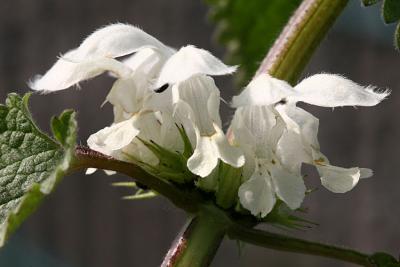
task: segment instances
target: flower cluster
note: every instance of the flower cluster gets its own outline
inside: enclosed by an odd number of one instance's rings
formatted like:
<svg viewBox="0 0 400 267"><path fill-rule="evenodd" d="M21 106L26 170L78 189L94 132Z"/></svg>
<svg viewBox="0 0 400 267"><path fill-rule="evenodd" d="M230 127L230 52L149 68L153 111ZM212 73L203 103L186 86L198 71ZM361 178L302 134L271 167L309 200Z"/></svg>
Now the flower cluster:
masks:
<svg viewBox="0 0 400 267"><path fill-rule="evenodd" d="M227 66L207 51L189 45L176 50L167 46L138 28L124 24L114 24L98 30L85 39L79 47L64 54L46 74L35 78L30 85L33 90L53 91L65 89L106 72L110 72L116 79L106 99L114 108L114 123L90 136L87 142L90 148L118 159L139 164L160 177L178 182L195 181L199 187L208 179L208 189L218 191L218 166L227 166L239 171L240 175L232 176L239 186L234 193L242 206L256 216L264 217L272 210L278 197L292 209L299 209L306 191L301 172L302 163L315 165L320 175L322 184L331 191L341 193L351 190L361 178L372 176L372 170L359 168L344 168L333 166L320 151L317 135L318 129L318 119L295 104L299 101L325 107L350 106L374 106L387 96L388 92L376 92L373 88L360 86L338 75L320 74L307 78L294 87L285 82L264 74L259 75L237 96L233 97L231 104L236 110L227 134L223 132L219 112L220 92L211 76L232 74L237 67Z"/></svg>

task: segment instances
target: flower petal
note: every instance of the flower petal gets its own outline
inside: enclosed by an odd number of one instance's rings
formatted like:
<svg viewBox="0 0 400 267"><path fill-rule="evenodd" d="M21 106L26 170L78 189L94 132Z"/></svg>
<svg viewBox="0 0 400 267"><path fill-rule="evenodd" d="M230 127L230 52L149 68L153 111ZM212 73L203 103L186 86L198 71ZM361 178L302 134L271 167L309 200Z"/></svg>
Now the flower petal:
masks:
<svg viewBox="0 0 400 267"><path fill-rule="evenodd" d="M85 172L85 175L90 175L96 172L97 170L97 168L87 168Z"/></svg>
<svg viewBox="0 0 400 267"><path fill-rule="evenodd" d="M102 57L116 58L133 53L141 49L150 47L165 51L171 50L155 38L138 28L128 24L117 23L99 29L87 37L78 48L79 53L76 55L78 59L84 60L85 59L95 57L95 58Z"/></svg>
<svg viewBox="0 0 400 267"><path fill-rule="evenodd" d="M30 87L34 90L44 90L53 91L65 89L81 81L89 79L101 74L105 71L110 71L118 77L125 77L130 74L131 69L123 64L113 59L114 58L130 54L144 48L150 48L158 49L162 54L171 55L173 51L154 38L143 31L133 26L125 24L114 24L100 29L96 31L84 40L80 46L76 49L72 50L61 57L49 71L42 77L38 76L30 83Z"/></svg>
<svg viewBox="0 0 400 267"><path fill-rule="evenodd" d="M173 85L172 87L173 103L184 102L189 106L192 111L187 114L200 131L201 135L212 135L214 132L213 122L220 126L221 122L219 114L219 109L220 93L214 82L213 78L203 75L197 75L190 79Z"/></svg>
<svg viewBox="0 0 400 267"><path fill-rule="evenodd" d="M250 211L252 215L256 216L261 215L261 217L265 217L273 208L276 202L276 198L273 191L270 177L256 170L250 179L248 180L239 187L238 193L241 205L245 208Z"/></svg>
<svg viewBox="0 0 400 267"><path fill-rule="evenodd" d="M196 147L192 156L188 159L187 164L189 170L193 173L202 177L208 176L217 165L219 159L228 164L234 167L238 168L244 165L245 160L242 152L237 148L230 145L226 137L221 129L214 123L215 133L211 136L202 136L197 128L196 131L196 137L197 135Z"/></svg>
<svg viewBox="0 0 400 267"><path fill-rule="evenodd" d="M199 136L197 139L197 144L192 156L188 159L187 164L188 169L193 173L201 177L207 177L218 164L218 155L215 150L216 150L215 146L211 138L207 136Z"/></svg>
<svg viewBox="0 0 400 267"><path fill-rule="evenodd" d="M55 91L65 89L82 81L92 78L101 74L106 71L110 71L119 77L128 77L131 73L131 69L125 66L116 60L108 58L104 58L92 59L78 62L69 60L70 56L76 53L76 49L69 52L60 58L51 69L47 71L45 75L42 76L38 75L29 83L29 87L34 90Z"/></svg>
<svg viewBox="0 0 400 267"><path fill-rule="evenodd" d="M224 162L236 168L242 167L245 163L245 159L243 153L236 147L231 146L228 141L222 130L220 129L218 125L214 124L214 129L215 127L216 133L212 137L213 140L219 155L219 158Z"/></svg>
<svg viewBox="0 0 400 267"><path fill-rule="evenodd" d="M329 165L316 165L321 177L321 181L322 185L332 192L337 193L344 193L350 191L358 182L360 178L360 169L356 167L354 168L343 168L335 166Z"/></svg>
<svg viewBox="0 0 400 267"><path fill-rule="evenodd" d="M373 106L377 104L387 97L390 93L388 90L380 92L374 91L375 87L364 87L357 84L350 80L339 75L329 74L317 74L305 79L294 88L298 95L292 97L294 101L300 101L315 105L326 107L351 106Z"/></svg>
<svg viewBox="0 0 400 267"><path fill-rule="evenodd" d="M181 48L178 52L171 56L162 69L155 87L158 88L166 84L172 84L184 81L193 76L198 74L215 75L223 75L230 74L236 71L237 66L228 66L215 57L208 51L192 46L187 46Z"/></svg>
<svg viewBox="0 0 400 267"><path fill-rule="evenodd" d="M292 131L288 130L289 131L285 131L278 142L276 150L276 154L283 166L284 166L293 172L299 172L301 169L302 163L313 163L313 159L311 153L311 147L307 146L302 142L301 135Z"/></svg>
<svg viewBox="0 0 400 267"><path fill-rule="evenodd" d="M367 178L369 178L373 176L373 170L366 168L359 168L360 170L360 179Z"/></svg>
<svg viewBox="0 0 400 267"><path fill-rule="evenodd" d="M167 59L171 55L163 53L158 50L151 48L143 48L131 56L126 59L122 61L123 64L129 67L133 70L140 73L140 75L144 75L148 79L155 79L159 73L163 65Z"/></svg>
<svg viewBox="0 0 400 267"><path fill-rule="evenodd" d="M111 155L112 151L118 150L126 146L138 135L139 131L135 126L135 118L128 120L124 121L105 128L90 136L87 141L89 147L92 149L107 155Z"/></svg>
<svg viewBox="0 0 400 267"><path fill-rule="evenodd" d="M279 198L283 201L293 210L299 208L305 196L306 188L302 177L299 169L299 173L297 174L292 173L286 170L281 166L276 163L275 162L275 166L271 168L271 175L274 187L275 192Z"/></svg>
<svg viewBox="0 0 400 267"><path fill-rule="evenodd" d="M289 96L294 94L294 91L291 85L284 81L274 78L267 74L261 74L251 81L243 91L240 95L232 97L232 106L235 107L250 105L256 106L269 105L276 103Z"/></svg>

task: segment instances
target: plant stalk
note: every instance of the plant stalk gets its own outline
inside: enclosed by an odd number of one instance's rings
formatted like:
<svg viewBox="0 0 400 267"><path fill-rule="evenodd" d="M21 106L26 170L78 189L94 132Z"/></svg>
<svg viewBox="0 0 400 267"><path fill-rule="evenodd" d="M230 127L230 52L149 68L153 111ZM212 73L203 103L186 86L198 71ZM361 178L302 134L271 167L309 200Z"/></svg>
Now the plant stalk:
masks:
<svg viewBox="0 0 400 267"><path fill-rule="evenodd" d="M296 82L310 59L313 53L320 43L337 18L341 13L347 4L349 0L304 0L298 8L262 62L256 74L267 73L279 79L284 80L292 84Z"/></svg>
<svg viewBox="0 0 400 267"><path fill-rule="evenodd" d="M258 246L283 251L313 255L326 257L356 264L363 266L370 267L374 266L370 260L370 255L365 254L352 249L310 241L300 239L287 236L254 229L252 229L235 224L231 226L228 232L228 236L233 239L235 239Z"/></svg>
<svg viewBox="0 0 400 267"><path fill-rule="evenodd" d="M219 218L207 213L201 213L191 218L190 218L188 223L184 227L180 234L178 235L163 261L161 267L205 267L209 266L217 251L225 235L226 226Z"/></svg>

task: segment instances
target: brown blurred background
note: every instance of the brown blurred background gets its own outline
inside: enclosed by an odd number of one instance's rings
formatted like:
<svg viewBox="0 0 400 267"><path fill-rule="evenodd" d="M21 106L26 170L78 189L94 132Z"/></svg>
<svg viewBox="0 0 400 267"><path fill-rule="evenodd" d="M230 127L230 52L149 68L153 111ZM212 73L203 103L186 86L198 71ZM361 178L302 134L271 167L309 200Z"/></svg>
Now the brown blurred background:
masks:
<svg viewBox="0 0 400 267"><path fill-rule="evenodd" d="M357 166L374 168L375 176L362 182L348 194L334 194L321 187L314 170L306 169L308 186L320 188L308 197L304 204L309 210L307 218L321 224L312 230L289 233L300 237L354 247L367 252L380 250L400 255L400 216L398 204L400 200L399 158L400 150L400 125L398 121L400 98L398 93L400 54L394 50L391 39L394 28L382 25L378 8L362 8L359 0L350 0L350 4L313 58L305 73L307 75L319 72L340 73L362 84L372 84L393 90L391 97L379 106L371 108L338 108L334 110L304 106L320 118L320 142L324 153L328 155L333 164L346 167ZM23 267L63 267L158 266L177 232L186 220L184 214L162 198L140 201L121 201L120 197L128 192L111 187L110 182L128 179L119 175L108 177L99 172L89 177L81 173L65 178L57 190L23 226L0 253L0 266ZM206 18L207 6L200 0L115 0L111 1L101 0L3 0L0 4L0 100L4 100L7 93L14 91L22 93L28 91L26 82L36 74L45 72L54 62L58 54L77 46L83 38L100 26L115 22L126 22L137 25L169 45L177 47L190 43L209 50L221 57L225 50L212 39L214 27ZM110 105L99 109L112 83L112 78L103 76L82 84L82 90L68 90L49 95L33 95L31 103L33 114L42 128L48 130L49 117L69 107L78 110L79 140L84 145L88 136L113 121ZM317 257L279 252L246 245L240 257L235 242L226 239L211 266L349 266L353 265ZM229 78L218 78L217 82L226 99L236 91ZM226 118L230 110L223 108Z"/></svg>

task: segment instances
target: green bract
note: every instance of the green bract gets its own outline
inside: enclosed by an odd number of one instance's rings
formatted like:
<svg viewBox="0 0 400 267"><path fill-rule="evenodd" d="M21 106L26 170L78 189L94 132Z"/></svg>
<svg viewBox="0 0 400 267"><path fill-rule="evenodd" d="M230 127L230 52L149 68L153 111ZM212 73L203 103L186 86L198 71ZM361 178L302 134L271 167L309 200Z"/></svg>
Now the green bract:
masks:
<svg viewBox="0 0 400 267"><path fill-rule="evenodd" d="M36 208L41 202L45 195L49 194L65 173L70 165L76 137L76 130L75 113L71 111L66 111L52 120L52 129L57 142L39 130L33 122L27 106L30 94L27 94L22 98L16 94L9 94L4 105L0 105L0 188L0 247L16 229Z"/></svg>

